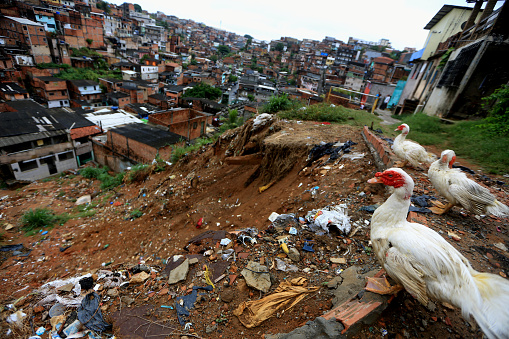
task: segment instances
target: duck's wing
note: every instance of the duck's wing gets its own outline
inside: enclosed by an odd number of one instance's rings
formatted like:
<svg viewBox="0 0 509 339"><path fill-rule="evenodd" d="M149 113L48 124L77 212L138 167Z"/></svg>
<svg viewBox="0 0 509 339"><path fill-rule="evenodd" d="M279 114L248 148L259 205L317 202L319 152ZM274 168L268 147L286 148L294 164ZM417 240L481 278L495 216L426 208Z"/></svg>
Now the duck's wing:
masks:
<svg viewBox="0 0 509 339"><path fill-rule="evenodd" d="M406 227L392 229L387 235L388 246L384 256L384 267L391 277L401 283L410 294L420 301L423 305L427 305L429 296L441 295L443 291L435 291L429 285L429 281L434 286L439 285L441 289L454 288L454 283L460 274L457 265L469 265L465 258L436 232L420 224L408 223Z"/></svg>
<svg viewBox="0 0 509 339"><path fill-rule="evenodd" d="M488 189L480 185L474 181L467 178L459 181L453 181L449 187L450 194L456 198L464 208L478 214L486 213L486 206L494 203L495 198Z"/></svg>

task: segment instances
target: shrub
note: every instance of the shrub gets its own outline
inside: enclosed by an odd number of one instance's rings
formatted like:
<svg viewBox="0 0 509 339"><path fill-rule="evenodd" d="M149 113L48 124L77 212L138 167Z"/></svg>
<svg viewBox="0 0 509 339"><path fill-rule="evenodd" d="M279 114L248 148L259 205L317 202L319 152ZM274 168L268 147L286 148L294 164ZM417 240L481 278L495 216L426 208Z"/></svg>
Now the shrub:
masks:
<svg viewBox="0 0 509 339"><path fill-rule="evenodd" d="M305 106L304 107L296 108L279 113L278 116L285 119L302 120L314 121L327 122L334 122L338 123L347 121L349 115L346 110L342 107L330 107L330 105L322 104L317 105Z"/></svg>
<svg viewBox="0 0 509 339"><path fill-rule="evenodd" d="M31 231L40 228L42 228L53 225L57 220L57 219L51 210L43 208L38 208L34 210L30 209L23 214L20 221L21 221L22 227L26 232Z"/></svg>
<svg viewBox="0 0 509 339"><path fill-rule="evenodd" d="M483 98L484 102L483 107L488 109L488 116L479 127L485 129L489 134L496 135L506 135L509 131L509 85L503 85L497 89L489 96Z"/></svg>
<svg viewBox="0 0 509 339"><path fill-rule="evenodd" d="M262 112L271 113L275 113L281 111L290 109L292 106L292 102L288 97L286 93L284 93L276 96L272 96L267 104L262 108Z"/></svg>

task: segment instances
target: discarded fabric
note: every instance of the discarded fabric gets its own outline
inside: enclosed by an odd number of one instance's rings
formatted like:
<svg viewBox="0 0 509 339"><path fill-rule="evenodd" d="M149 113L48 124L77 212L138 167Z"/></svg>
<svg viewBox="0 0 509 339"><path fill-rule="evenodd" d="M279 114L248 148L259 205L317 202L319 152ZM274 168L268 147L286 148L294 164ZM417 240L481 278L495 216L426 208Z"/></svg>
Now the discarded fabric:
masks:
<svg viewBox="0 0 509 339"><path fill-rule="evenodd" d="M103 320L102 313L99 307L101 299L97 293L93 292L86 295L77 311L78 320L87 328L94 331L98 332L102 332L106 329L111 326Z"/></svg>
<svg viewBox="0 0 509 339"><path fill-rule="evenodd" d="M193 286L193 290L190 294L183 296L177 298L175 306L179 323L183 326L185 325L185 321L184 317L189 317L189 310L193 308L197 298L198 294L197 290L202 289L200 290L212 291L214 287L210 286L203 287L197 286ZM205 295L203 292L201 295Z"/></svg>
<svg viewBox="0 0 509 339"><path fill-rule="evenodd" d="M307 279L302 277L293 279L289 282L282 282L274 292L274 293L263 298L255 301L244 302L233 312L238 318L241 323L248 328L256 327L266 320L273 316L280 311L285 312L290 309L302 300L309 294L317 291L320 287L307 287Z"/></svg>
<svg viewBox="0 0 509 339"><path fill-rule="evenodd" d="M411 197L411 202L420 206L421 207L429 207L433 206L426 200L433 199L431 200L436 200L436 198L428 195L424 195L416 196L415 195Z"/></svg>
<svg viewBox="0 0 509 339"><path fill-rule="evenodd" d="M334 143L326 143L314 146L310 151L308 155L307 162L307 166L308 166L315 161L319 159L325 155L330 155L327 162L331 162L341 157L341 154L350 152L350 147L357 144L349 139L348 141L344 143L340 146L336 147Z"/></svg>
<svg viewBox="0 0 509 339"><path fill-rule="evenodd" d="M410 206L409 208L409 212L427 213L429 213L431 212L432 211L424 207L420 207Z"/></svg>
<svg viewBox="0 0 509 339"><path fill-rule="evenodd" d="M371 205L367 206L363 206L358 210L361 211L366 211L370 213L374 213L374 211L380 206L378 205Z"/></svg>

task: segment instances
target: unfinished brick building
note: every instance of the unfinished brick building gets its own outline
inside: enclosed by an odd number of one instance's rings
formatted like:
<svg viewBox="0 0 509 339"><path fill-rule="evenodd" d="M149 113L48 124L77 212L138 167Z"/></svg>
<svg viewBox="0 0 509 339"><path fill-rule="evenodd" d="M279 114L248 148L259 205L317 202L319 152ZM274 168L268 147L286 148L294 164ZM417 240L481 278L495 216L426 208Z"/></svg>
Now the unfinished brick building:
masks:
<svg viewBox="0 0 509 339"><path fill-rule="evenodd" d="M192 140L204 136L206 131L206 125L212 123L213 115L202 112L200 112L190 108L179 108L177 109L171 110L164 112L156 113L149 115L149 122L152 123L163 126L168 127L170 131L184 137L189 140Z"/></svg>

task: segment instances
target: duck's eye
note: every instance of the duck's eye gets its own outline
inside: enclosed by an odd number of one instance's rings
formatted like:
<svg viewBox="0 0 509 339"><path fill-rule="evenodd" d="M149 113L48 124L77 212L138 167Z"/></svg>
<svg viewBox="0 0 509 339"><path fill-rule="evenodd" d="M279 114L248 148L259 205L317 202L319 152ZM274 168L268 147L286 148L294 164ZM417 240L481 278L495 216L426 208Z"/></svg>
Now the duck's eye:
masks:
<svg viewBox="0 0 509 339"><path fill-rule="evenodd" d="M391 178L394 176L391 174L387 175Z"/></svg>

